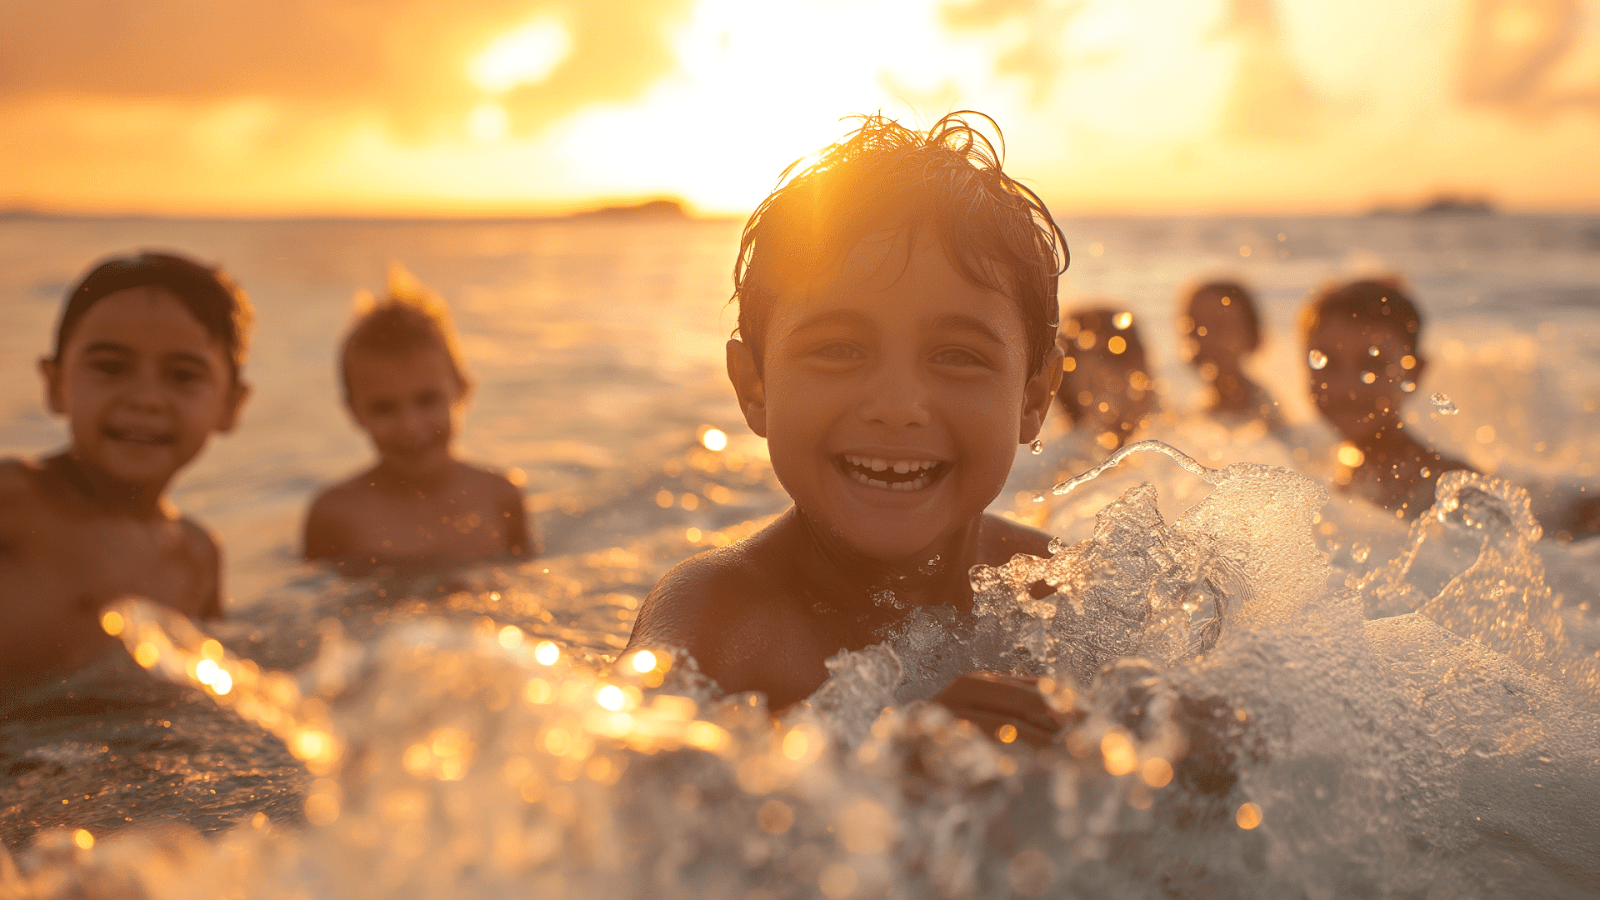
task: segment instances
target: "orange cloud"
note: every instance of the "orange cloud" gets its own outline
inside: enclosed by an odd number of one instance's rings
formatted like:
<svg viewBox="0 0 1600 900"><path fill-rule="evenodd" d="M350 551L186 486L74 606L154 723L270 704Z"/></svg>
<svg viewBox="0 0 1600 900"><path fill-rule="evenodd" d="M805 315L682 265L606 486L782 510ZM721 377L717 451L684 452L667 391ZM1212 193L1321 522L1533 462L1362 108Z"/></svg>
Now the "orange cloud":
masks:
<svg viewBox="0 0 1600 900"><path fill-rule="evenodd" d="M293 102L295 106L372 110L407 136L421 138L432 132L441 116L454 117L483 93L469 78L468 62L499 36L541 15L559 20L571 34L571 51L544 83L516 88L508 99L525 116L554 117L592 103L630 100L671 69L675 63L667 35L689 6L687 0L641 3L634 0L342 0L140 0L134 3L8 1L0 5L0 93L10 104L48 98L100 98L105 100L210 103L245 98Z"/></svg>

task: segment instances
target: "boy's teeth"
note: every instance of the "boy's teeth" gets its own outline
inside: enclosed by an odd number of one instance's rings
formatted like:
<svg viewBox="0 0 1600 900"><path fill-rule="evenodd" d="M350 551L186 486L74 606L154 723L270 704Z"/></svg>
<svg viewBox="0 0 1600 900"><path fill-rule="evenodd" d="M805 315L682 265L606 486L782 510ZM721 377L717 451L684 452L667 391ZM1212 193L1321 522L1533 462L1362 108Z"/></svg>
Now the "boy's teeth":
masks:
<svg viewBox="0 0 1600 900"><path fill-rule="evenodd" d="M846 474L860 483L877 488L899 491L915 491L928 487L932 482L935 469L941 465L938 461L908 459L890 460L882 458L845 454L843 459L851 465ZM894 476L871 477L880 473L888 473L892 469Z"/></svg>
<svg viewBox="0 0 1600 900"><path fill-rule="evenodd" d="M853 465L876 472L883 472L891 469L898 474L905 474L930 469L938 465L938 461L928 460L914 460L908 459L892 460L876 457L868 457L850 454L846 454L845 459Z"/></svg>

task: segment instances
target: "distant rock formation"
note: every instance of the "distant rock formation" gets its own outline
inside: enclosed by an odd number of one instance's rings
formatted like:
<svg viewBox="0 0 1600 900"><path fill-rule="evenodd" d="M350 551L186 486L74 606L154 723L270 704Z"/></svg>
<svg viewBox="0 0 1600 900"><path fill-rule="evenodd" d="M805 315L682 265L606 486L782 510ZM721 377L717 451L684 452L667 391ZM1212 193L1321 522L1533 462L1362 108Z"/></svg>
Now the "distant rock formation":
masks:
<svg viewBox="0 0 1600 900"><path fill-rule="evenodd" d="M681 201L676 199L656 199L633 204L613 205L572 214L569 218L639 219L687 219L692 217Z"/></svg>
<svg viewBox="0 0 1600 900"><path fill-rule="evenodd" d="M1438 196L1429 201L1413 207L1381 206L1374 208L1369 214L1379 216L1466 216L1491 215L1497 212L1489 200L1481 197L1470 197L1450 195L1446 194Z"/></svg>

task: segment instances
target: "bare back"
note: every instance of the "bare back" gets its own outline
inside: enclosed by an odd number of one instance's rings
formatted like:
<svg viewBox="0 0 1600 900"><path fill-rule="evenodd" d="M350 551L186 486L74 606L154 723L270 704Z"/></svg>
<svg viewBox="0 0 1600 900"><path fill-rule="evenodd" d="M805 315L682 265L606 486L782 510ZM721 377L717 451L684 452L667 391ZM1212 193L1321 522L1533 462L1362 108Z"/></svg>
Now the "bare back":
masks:
<svg viewBox="0 0 1600 900"><path fill-rule="evenodd" d="M63 471L56 458L37 463L12 460L0 461L0 691L6 692L40 682L80 665L112 647L113 641L99 628L99 611L106 602L128 595L141 596L196 618L220 617L219 554L214 540L197 524L167 512L148 518L109 512L84 494Z"/></svg>

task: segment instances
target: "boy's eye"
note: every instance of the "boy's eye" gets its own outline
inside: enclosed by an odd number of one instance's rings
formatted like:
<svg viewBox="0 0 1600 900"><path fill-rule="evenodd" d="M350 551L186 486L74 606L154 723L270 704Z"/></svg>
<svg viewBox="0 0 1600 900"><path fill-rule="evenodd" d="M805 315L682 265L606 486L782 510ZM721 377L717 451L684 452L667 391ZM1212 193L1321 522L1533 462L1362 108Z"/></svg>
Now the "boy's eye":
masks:
<svg viewBox="0 0 1600 900"><path fill-rule="evenodd" d="M980 366L988 364L985 359L973 351L964 348L953 347L942 349L936 352L932 359L935 364L950 366Z"/></svg>
<svg viewBox="0 0 1600 900"><path fill-rule="evenodd" d="M851 344L839 342L822 345L811 352L811 356L832 361L845 361L863 358L865 354L858 348Z"/></svg>
<svg viewBox="0 0 1600 900"><path fill-rule="evenodd" d="M389 400L375 401L368 404L368 410L369 414L381 416L394 414L397 409L397 404Z"/></svg>
<svg viewBox="0 0 1600 900"><path fill-rule="evenodd" d="M416 395L415 402L419 407L426 408L431 408L436 406L443 402L443 393L429 390Z"/></svg>
<svg viewBox="0 0 1600 900"><path fill-rule="evenodd" d="M186 385L201 381L205 376L204 372L194 368L180 367L169 370L168 378L177 383Z"/></svg>
<svg viewBox="0 0 1600 900"><path fill-rule="evenodd" d="M129 369L128 365L124 360L114 357L98 357L90 360L89 364L91 368L100 373L107 375L119 375L124 373Z"/></svg>

